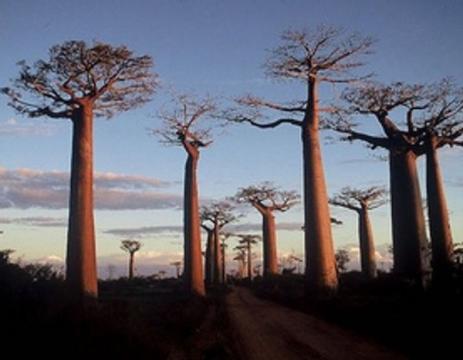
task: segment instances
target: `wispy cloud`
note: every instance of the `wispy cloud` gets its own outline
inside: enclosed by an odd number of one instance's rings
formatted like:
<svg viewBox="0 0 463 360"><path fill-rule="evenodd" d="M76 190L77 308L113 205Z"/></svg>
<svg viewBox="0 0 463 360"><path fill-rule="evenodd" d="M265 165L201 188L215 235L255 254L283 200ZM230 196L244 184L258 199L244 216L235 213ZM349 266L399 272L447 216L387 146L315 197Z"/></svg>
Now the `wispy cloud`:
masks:
<svg viewBox="0 0 463 360"><path fill-rule="evenodd" d="M147 226L128 228L117 228L105 230L104 233L122 237L141 237L146 236L169 235L180 235L183 231L183 227L180 225L171 225L167 226ZM262 223L244 223L240 224L228 225L224 230L230 232L234 233L245 232L262 232ZM292 231L301 231L302 225L296 222L283 222L278 224L277 225L277 230Z"/></svg>
<svg viewBox="0 0 463 360"><path fill-rule="evenodd" d="M143 176L109 173L100 173L96 172L94 177L95 187L95 209L121 210L132 209L160 209L181 207L182 196L174 193L161 192L158 190L177 183L169 182ZM40 171L29 169L19 169L11 170L0 167L0 208L16 208L25 209L34 207L52 209L68 208L69 180L69 173L57 171Z"/></svg>
<svg viewBox="0 0 463 360"><path fill-rule="evenodd" d="M38 227L65 227L67 224L67 219L63 218L45 217L21 217L19 218L0 218L0 224L15 224L27 226Z"/></svg>
<svg viewBox="0 0 463 360"><path fill-rule="evenodd" d="M26 121L19 123L15 118L11 118L4 121L0 123L0 136L31 136L36 135L45 136L49 136L53 135L57 131L57 127L43 122L37 121L36 122L30 121Z"/></svg>

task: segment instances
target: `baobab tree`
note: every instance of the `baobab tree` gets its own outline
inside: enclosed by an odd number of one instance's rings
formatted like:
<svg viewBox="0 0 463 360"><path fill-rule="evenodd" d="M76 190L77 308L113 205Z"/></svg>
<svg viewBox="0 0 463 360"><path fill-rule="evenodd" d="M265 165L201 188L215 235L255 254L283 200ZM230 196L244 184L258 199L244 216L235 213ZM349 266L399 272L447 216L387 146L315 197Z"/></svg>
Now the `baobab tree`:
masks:
<svg viewBox="0 0 463 360"><path fill-rule="evenodd" d="M246 254L247 258L247 271L249 280L252 280L252 246L256 244L260 239L261 241L261 236L257 235L245 234L237 234L239 235L235 235L239 238L239 245L235 247L235 250L244 250Z"/></svg>
<svg viewBox="0 0 463 360"><path fill-rule="evenodd" d="M221 249L222 269L222 283L225 284L226 282L226 249L228 246L225 242L231 237L235 235L229 232L224 232L226 233L221 234L221 243L220 245Z"/></svg>
<svg viewBox="0 0 463 360"><path fill-rule="evenodd" d="M349 252L345 249L338 249L335 254L335 257L337 269L338 272L345 272L347 269L347 263L350 262Z"/></svg>
<svg viewBox="0 0 463 360"><path fill-rule="evenodd" d="M188 293L199 296L205 296L205 288L203 278L201 243L201 234L198 184L197 179L197 171L201 148L207 147L212 143L211 128L203 125L203 121L215 111L216 107L210 98L198 99L185 95L179 95L174 97L174 108L170 111L162 111L159 115L163 122L163 127L153 132L160 137L162 143L169 145L182 146L187 153L187 159L185 167L184 197L184 283Z"/></svg>
<svg viewBox="0 0 463 360"><path fill-rule="evenodd" d="M142 243L136 240L123 240L122 239L120 248L129 254L129 276L128 274L129 279L132 279L134 275L134 259L135 253L139 251L142 246Z"/></svg>
<svg viewBox="0 0 463 360"><path fill-rule="evenodd" d="M369 211L378 207L385 203L384 194L385 196L385 189L378 187L373 187L363 190L346 187L330 199L330 204L355 211L358 215L358 226L360 249L361 270L366 279L372 279L377 276L377 272L375 250L373 233L369 217Z"/></svg>
<svg viewBox="0 0 463 360"><path fill-rule="evenodd" d="M213 247L215 246L214 237L214 228L209 226L207 223L208 221L201 217L201 226L206 233L206 249L203 254L205 259L205 281L207 285L211 285L214 278L213 273L214 263L213 265L215 249L214 251Z"/></svg>
<svg viewBox="0 0 463 360"><path fill-rule="evenodd" d="M387 85L372 83L346 92L341 96L349 105L347 109L337 112L337 119L328 125L335 130L346 135L341 139L350 141L357 140L365 142L373 149L379 147L388 151L389 162L394 264L394 271L400 275L417 279L421 284L427 267L425 256L427 241L423 208L416 164L417 157L425 153L425 135L433 128L431 119L440 117L452 119L455 113L449 112L446 106L446 102L437 102L440 90L436 92L437 87L431 87L419 84L411 85L398 82ZM376 119L384 135L371 135L356 129L356 124L347 115L369 115ZM405 113L405 119L401 122L390 118L402 109ZM421 123L429 126L417 126ZM402 122L406 126L399 126Z"/></svg>
<svg viewBox="0 0 463 360"><path fill-rule="evenodd" d="M304 206L305 246L307 286L317 292L334 292L337 288L337 280L327 192L320 143L319 127L320 122L319 89L320 83L337 84L349 84L367 77L356 76L351 73L363 65L361 57L369 53L372 43L372 39L355 34L349 35L339 29L328 27L319 27L314 32L302 31L287 31L282 36L282 45L272 51L266 65L267 75L276 79L295 80L303 84L306 88L302 99L288 104L281 104L250 95L237 99L238 109L230 111L227 117L234 122L245 122L262 129L275 128L286 123L300 129L303 148ZM280 114L275 120L266 121L264 111L275 111Z"/></svg>
<svg viewBox="0 0 463 360"><path fill-rule="evenodd" d="M109 118L116 114L142 105L148 101L157 85L156 75L151 72L152 60L149 56L136 56L124 46L113 47L107 44L96 42L90 45L82 41L68 41L50 48L48 60L39 60L31 66L21 60L19 76L13 81L12 87L5 87L0 90L9 97L9 104L20 113L33 118L45 116L54 119L68 119L72 121L73 132L70 189L68 235L66 263L66 279L72 292L79 296L90 297L97 297L97 279L93 206L93 116Z"/></svg>
<svg viewBox="0 0 463 360"><path fill-rule="evenodd" d="M449 79L445 79L439 83L428 86L430 101L426 115L421 118L415 126L415 132L419 133L421 139L417 154L426 156L426 184L427 204L432 252L433 281L437 283L448 281L451 274L453 243L443 179L437 150L445 146L463 146L463 88L457 88Z"/></svg>
<svg viewBox="0 0 463 360"><path fill-rule="evenodd" d="M262 216L263 224L263 245L264 261L263 272L265 278L278 273L277 254L277 240L274 211L284 212L288 210L298 202L299 196L293 191L283 191L271 183L265 182L264 183L239 189L233 199L239 203L247 203L254 207Z"/></svg>
<svg viewBox="0 0 463 360"><path fill-rule="evenodd" d="M201 213L202 227L205 229L208 235L208 245L206 251L206 261L208 261L208 254L210 263L209 265L212 276L212 280L215 285L217 285L223 282L222 253L220 243L220 233L224 226L236 220L238 218L233 214L234 206L228 201L221 201L219 202L214 202L206 206L202 206Z"/></svg>
<svg viewBox="0 0 463 360"><path fill-rule="evenodd" d="M235 252L236 250L235 257L232 259L238 262L238 273L240 278L244 278L244 273L246 266L246 250L243 246L239 245L234 248Z"/></svg>

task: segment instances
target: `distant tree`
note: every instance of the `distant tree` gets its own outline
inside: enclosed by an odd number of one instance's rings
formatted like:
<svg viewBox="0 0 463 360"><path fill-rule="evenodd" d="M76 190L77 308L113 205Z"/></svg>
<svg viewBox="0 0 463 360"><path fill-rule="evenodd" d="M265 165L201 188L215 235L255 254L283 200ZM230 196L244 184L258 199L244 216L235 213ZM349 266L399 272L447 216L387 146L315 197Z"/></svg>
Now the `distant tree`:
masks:
<svg viewBox="0 0 463 360"><path fill-rule="evenodd" d="M370 52L372 40L356 35L350 35L339 29L321 26L312 32L304 31L287 31L282 36L282 45L272 51L266 64L267 74L272 78L295 80L303 84L306 88L302 99L288 104L280 104L253 96L239 98L236 103L242 108L229 112L228 118L236 122L245 122L263 129L275 128L283 124L293 125L300 129L303 148L304 206L306 273L308 287L320 292L334 292L337 287L337 281L327 193L320 144L319 128L320 122L319 112L320 112L318 91L320 83L339 84L348 84L366 78L353 75L352 71L363 65L360 57ZM282 115L271 121L259 121L265 118L262 110L275 111Z"/></svg>
<svg viewBox="0 0 463 360"><path fill-rule="evenodd" d="M179 279L180 277L180 272L182 264L182 262L180 261L174 261L176 262L172 262L171 265L175 267L176 271L176 278Z"/></svg>
<svg viewBox="0 0 463 360"><path fill-rule="evenodd" d="M139 251L142 246L142 243L136 240L123 240L122 239L120 248L129 254L129 279L132 279L134 275L134 256L137 251Z"/></svg>
<svg viewBox="0 0 463 360"><path fill-rule="evenodd" d="M236 250L235 257L232 259L238 262L238 273L240 278L244 278L244 273L246 266L246 257L247 259L246 252L246 248L240 245L239 245L234 248L235 252Z"/></svg>
<svg viewBox="0 0 463 360"><path fill-rule="evenodd" d="M66 279L72 291L82 297L97 297L97 279L93 207L93 116L111 117L117 113L142 105L148 101L156 86L156 76L151 72L152 60L149 56L136 56L124 46L114 47L107 44L96 42L90 46L82 41L68 41L50 48L48 60L40 60L30 66L24 61L19 62L20 70L19 76L13 81L12 87L5 87L0 90L9 97L9 104L20 113L33 118L44 116L56 119L71 119L73 126L70 202L66 266Z"/></svg>
<svg viewBox="0 0 463 360"><path fill-rule="evenodd" d="M153 132L160 137L162 142L168 145L183 146L188 156L185 168L184 195L184 273L183 277L186 289L189 293L200 296L205 296L205 289L203 277L201 250L201 226L197 177L197 169L201 148L208 147L212 142L211 127L203 126L203 120L212 115L216 107L211 99L197 100L190 96L184 95L174 96L173 110L158 114L163 121L163 127Z"/></svg>
<svg viewBox="0 0 463 360"><path fill-rule="evenodd" d="M369 217L369 210L377 208L385 203L384 194L385 196L385 189L378 187L373 187L363 190L346 187L330 199L330 204L355 211L358 215L358 227L360 247L361 270L365 277L369 279L374 279L377 275L376 258L373 233Z"/></svg>
<svg viewBox="0 0 463 360"><path fill-rule="evenodd" d="M277 239L274 212L276 211L285 212L295 205L299 201L299 196L293 191L283 191L269 182L264 183L239 189L234 198L238 203L247 203L253 206L262 215L263 223L263 229L264 277L267 277L278 273L277 258Z"/></svg>
<svg viewBox="0 0 463 360"><path fill-rule="evenodd" d="M220 233L224 226L236 220L238 218L233 214L234 206L228 201L221 201L219 202L214 202L201 208L201 216L202 226L206 231L208 235L208 242L211 243L207 245L206 254L206 263L209 259L209 268L212 276L211 280L217 285L223 282L224 276L223 269L222 254L220 242ZM208 253L210 257L208 260Z"/></svg>
<svg viewBox="0 0 463 360"><path fill-rule="evenodd" d="M239 238L239 245L234 249L240 250L244 250L246 254L247 258L247 272L249 280L252 280L252 246L256 244L260 239L261 241L261 236L257 235L243 234L237 234L239 235L235 235Z"/></svg>
<svg viewBox="0 0 463 360"><path fill-rule="evenodd" d="M227 232L225 233L223 233L221 239L222 239L221 244L221 249L222 257L221 255L222 263L222 283L226 284L226 249L228 246L226 243L226 242L230 237L234 236L234 234Z"/></svg>
<svg viewBox="0 0 463 360"><path fill-rule="evenodd" d="M348 251L344 249L338 249L335 254L336 265L337 267L338 272L345 272L347 269L347 265L350 261L350 257Z"/></svg>

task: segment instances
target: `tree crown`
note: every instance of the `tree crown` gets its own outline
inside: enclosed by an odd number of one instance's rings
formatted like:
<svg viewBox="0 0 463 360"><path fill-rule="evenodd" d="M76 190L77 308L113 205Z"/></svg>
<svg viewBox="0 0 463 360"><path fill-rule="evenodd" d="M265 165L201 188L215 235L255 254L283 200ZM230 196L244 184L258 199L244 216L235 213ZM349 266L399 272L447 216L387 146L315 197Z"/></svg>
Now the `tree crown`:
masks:
<svg viewBox="0 0 463 360"><path fill-rule="evenodd" d="M132 254L140 250L140 249L143 245L142 243L136 240L123 240L122 239L120 248L124 251L129 253Z"/></svg>
<svg viewBox="0 0 463 360"><path fill-rule="evenodd" d="M374 209L385 204L387 200L385 198L386 192L384 187L375 186L365 189L355 189L350 187L346 187L342 189L339 193L333 196L329 201L331 205L347 208L352 210L359 211L363 208L370 209Z"/></svg>
<svg viewBox="0 0 463 360"><path fill-rule="evenodd" d="M19 112L31 117L48 116L54 118L72 118L74 111L87 103L91 103L96 116L112 117L117 112L125 111L148 102L157 85L157 75L151 72L153 62L150 56L136 56L124 46L115 47L99 42L89 45L82 41L68 41L50 48L48 60L39 60L31 66L24 61L19 61L20 71L19 76L12 81L13 87L5 87L0 90L10 98L9 104Z"/></svg>
<svg viewBox="0 0 463 360"><path fill-rule="evenodd" d="M239 203L249 203L260 211L262 212L275 210L283 212L288 210L298 203L300 196L294 191L285 191L281 190L276 186L269 182L264 182L257 185L252 185L244 188L240 188L233 199Z"/></svg>

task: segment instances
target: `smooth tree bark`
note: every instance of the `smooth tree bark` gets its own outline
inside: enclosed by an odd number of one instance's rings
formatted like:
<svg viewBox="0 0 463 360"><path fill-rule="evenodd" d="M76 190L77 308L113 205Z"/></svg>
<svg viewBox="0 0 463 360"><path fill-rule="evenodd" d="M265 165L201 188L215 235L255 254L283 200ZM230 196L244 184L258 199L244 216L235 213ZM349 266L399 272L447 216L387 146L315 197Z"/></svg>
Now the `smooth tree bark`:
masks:
<svg viewBox="0 0 463 360"><path fill-rule="evenodd" d="M201 227L205 230L207 235L205 257L205 281L207 285L212 285L214 277L213 272L214 267L213 263L215 250L214 249L215 244L214 237L214 229L206 226L203 223Z"/></svg>
<svg viewBox="0 0 463 360"><path fill-rule="evenodd" d="M49 60L39 60L30 67L24 60L19 63L21 67L20 74L11 87L2 88L1 92L9 97L11 106L21 113L31 117L45 116L55 119L71 119L73 128L68 234L66 257L66 280L70 291L78 298L97 297L97 280L93 207L93 116L111 117L117 113L142 105L148 101L156 86L156 75L151 73L152 61L149 56L136 57L124 46L116 47L106 44L96 42L90 46L82 41L68 41L50 48Z"/></svg>
<svg viewBox="0 0 463 360"><path fill-rule="evenodd" d="M212 232L211 239L211 268L212 282L216 285L223 283L224 273L221 244L220 240L224 226L236 220L238 218L233 213L234 208L229 201L221 201L217 202L214 202L206 206L203 206L201 212L201 219L203 223L203 228L206 226Z"/></svg>
<svg viewBox="0 0 463 360"><path fill-rule="evenodd" d="M274 211L286 212L298 202L299 196L293 191L283 191L274 185L268 182L263 183L239 189L237 193L234 197L234 200L239 203L247 203L254 207L262 216L263 248L263 275L267 278L278 273L277 248L277 238Z"/></svg>
<svg viewBox="0 0 463 360"><path fill-rule="evenodd" d="M165 144L170 145L182 146L187 154L187 160L185 166L184 191L184 265L183 280L186 292L199 297L205 296L205 289L203 276L201 242L201 217L200 213L197 174L200 149L209 146L212 142L209 127L201 126L204 119L212 114L215 110L215 105L210 98L198 100L186 95L176 95L173 99L174 108L167 110L163 110L158 114L163 121L163 126L153 131Z"/></svg>
<svg viewBox="0 0 463 360"><path fill-rule="evenodd" d="M129 276L128 274L129 279L132 279L134 275L134 257L136 252L139 251L142 246L142 243L138 241L134 240L122 240L121 243L121 249L129 254Z"/></svg>
<svg viewBox="0 0 463 360"><path fill-rule="evenodd" d="M373 280L377 275L377 270L373 232L369 216L369 210L377 208L385 203L384 198L385 193L384 189L377 187L373 187L363 190L346 187L330 199L330 204L348 209L354 211L358 214L358 227L361 267L362 273L366 279Z"/></svg>
<svg viewBox="0 0 463 360"><path fill-rule="evenodd" d="M347 84L366 78L353 75L352 71L364 64L359 57L369 53L372 43L371 39L353 35L345 35L341 30L322 26L313 32L301 31L288 31L282 35L283 44L272 52L266 65L268 75L280 79L292 79L300 81L306 88L303 100L287 104L280 104L251 96L242 97L236 101L242 109L230 111L227 115L230 120L237 122L246 122L263 129L275 128L283 124L290 124L299 128L302 142L304 189L304 219L306 270L306 284L308 289L320 294L329 294L335 292L338 284L336 270L327 194L319 132L320 128L319 112L327 110L319 107L318 89L321 83L340 83ZM271 122L259 122L265 115L261 110L272 110L280 112L282 116Z"/></svg>

